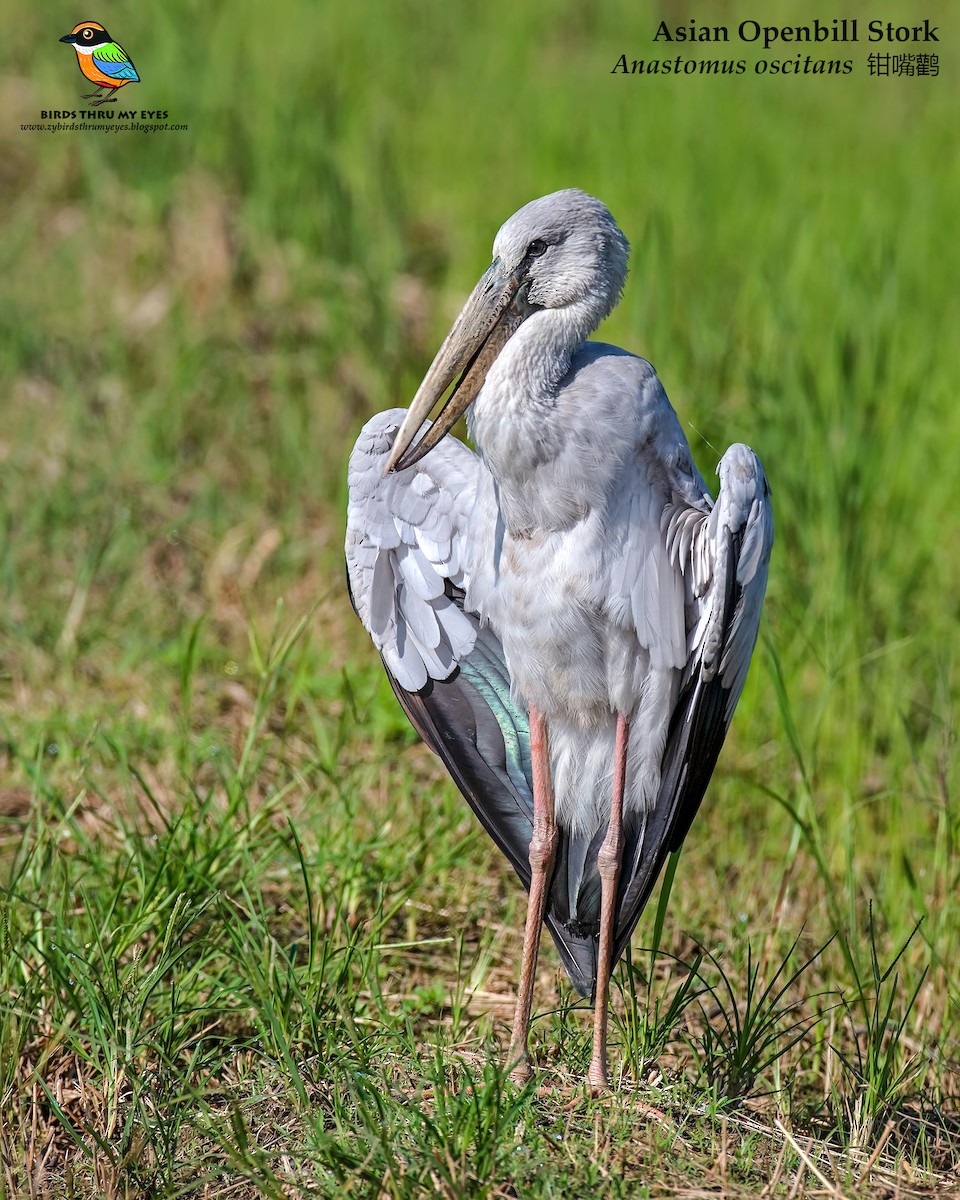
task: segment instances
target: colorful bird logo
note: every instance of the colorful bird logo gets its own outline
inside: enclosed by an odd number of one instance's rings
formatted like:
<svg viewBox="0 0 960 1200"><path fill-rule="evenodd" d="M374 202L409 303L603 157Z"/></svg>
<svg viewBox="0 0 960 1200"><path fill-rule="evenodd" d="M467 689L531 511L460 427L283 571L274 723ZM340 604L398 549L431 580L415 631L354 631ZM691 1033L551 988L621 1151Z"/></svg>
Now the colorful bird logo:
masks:
<svg viewBox="0 0 960 1200"><path fill-rule="evenodd" d="M71 34L60 38L61 42L72 44L76 52L79 67L84 76L100 90L83 96L84 99L93 99L93 105L116 101L116 91L128 83L140 81L140 77L128 55L120 45L112 40L109 34L101 24L90 21L78 24Z"/></svg>

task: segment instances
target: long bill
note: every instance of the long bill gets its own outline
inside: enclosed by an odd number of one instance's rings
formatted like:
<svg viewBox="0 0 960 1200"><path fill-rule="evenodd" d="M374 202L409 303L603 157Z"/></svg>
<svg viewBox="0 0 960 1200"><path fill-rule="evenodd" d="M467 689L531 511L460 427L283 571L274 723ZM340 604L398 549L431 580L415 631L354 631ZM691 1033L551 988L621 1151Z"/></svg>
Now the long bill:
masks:
<svg viewBox="0 0 960 1200"><path fill-rule="evenodd" d="M450 431L475 398L492 364L508 340L533 309L526 301L526 288L518 272L506 272L496 259L480 279L451 328L416 393L402 424L387 462L385 473L414 465ZM459 379L431 426L419 441L414 440L436 403L459 374Z"/></svg>

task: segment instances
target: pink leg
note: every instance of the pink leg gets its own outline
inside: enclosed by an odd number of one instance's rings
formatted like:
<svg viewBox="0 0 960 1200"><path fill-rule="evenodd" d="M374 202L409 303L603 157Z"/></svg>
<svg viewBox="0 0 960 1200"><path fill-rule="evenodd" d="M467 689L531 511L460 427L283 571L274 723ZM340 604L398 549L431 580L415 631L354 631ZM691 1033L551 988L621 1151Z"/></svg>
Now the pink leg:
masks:
<svg viewBox="0 0 960 1200"><path fill-rule="evenodd" d="M623 840L622 827L629 727L627 719L620 714L617 725L612 798L610 820L607 834L598 854L598 871L601 877L601 909L596 991L593 1052L587 1078L592 1091L603 1091L609 1088L606 1060L606 1038L609 1002L609 985L611 976L617 887L621 868Z"/></svg>
<svg viewBox="0 0 960 1200"><path fill-rule="evenodd" d="M558 838L550 770L547 728L543 715L538 709L531 708L529 712L534 802L533 830L529 850L531 877L516 1012L507 1060L512 1064L511 1078L521 1084L530 1077L531 1069L527 1046L532 1000L534 975L539 948L549 880L555 857Z"/></svg>

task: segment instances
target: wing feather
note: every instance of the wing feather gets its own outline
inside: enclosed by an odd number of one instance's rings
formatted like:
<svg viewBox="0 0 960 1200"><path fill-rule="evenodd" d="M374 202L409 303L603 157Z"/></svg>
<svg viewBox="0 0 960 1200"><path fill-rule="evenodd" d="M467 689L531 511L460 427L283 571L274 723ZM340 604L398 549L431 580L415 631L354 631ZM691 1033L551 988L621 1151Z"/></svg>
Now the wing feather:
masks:
<svg viewBox="0 0 960 1200"><path fill-rule="evenodd" d="M121 46L116 43L104 43L96 48L92 53L93 61L103 73L117 79L123 79L134 82L139 82L139 76L132 62Z"/></svg>
<svg viewBox="0 0 960 1200"><path fill-rule="evenodd" d="M405 411L392 409L373 418L361 432L351 457L348 472L349 496L346 553L350 589L358 614L400 685L412 690L424 687L429 679L446 678L475 643L475 631L445 592L447 579L461 587L467 578L468 548L463 544L466 524L474 500L479 462L467 448L453 439L445 439L423 462L410 469L384 476L385 462Z"/></svg>
<svg viewBox="0 0 960 1200"><path fill-rule="evenodd" d="M663 517L667 549L684 577L689 634L688 657L667 737L656 804L650 812L628 814L624 829L625 853L619 893L615 953L618 957L628 942L668 854L681 846L705 793L745 681L757 635L773 540L773 522L769 487L760 462L747 446L733 445L719 465L720 489L716 505L689 502L689 495L678 491Z"/></svg>

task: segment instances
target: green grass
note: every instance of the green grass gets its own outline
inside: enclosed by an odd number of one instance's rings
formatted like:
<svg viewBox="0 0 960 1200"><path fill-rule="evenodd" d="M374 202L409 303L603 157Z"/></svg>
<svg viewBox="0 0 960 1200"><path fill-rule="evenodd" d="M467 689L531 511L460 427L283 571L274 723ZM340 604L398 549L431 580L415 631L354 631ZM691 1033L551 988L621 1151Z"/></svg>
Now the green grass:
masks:
<svg viewBox="0 0 960 1200"><path fill-rule="evenodd" d="M189 132L136 137L21 132L42 108L76 106L81 79L60 36L78 20L66 5L23 10L6 40L0 165L0 762L0 1195L95 1197L618 1195L945 1195L955 1188L960 937L956 727L960 563L955 480L958 295L956 88L944 45L940 78L868 79L865 44L837 52L857 65L849 79L641 79L609 75L617 56L652 57L656 16L637 5L393 4L349 10L238 3L110 12L109 25L143 76L133 104L167 109ZM583 1092L591 1026L547 945L537 983L533 1084L518 1092L503 1076L524 905L518 885L401 715L345 596L341 552L347 453L365 416L409 398L504 218L532 196L575 184L607 201L634 246L628 292L602 334L655 362L705 473L734 439L755 447L773 484L777 535L762 642L715 780L662 901L646 913L617 979L611 1058L620 1090L601 1102Z"/></svg>

